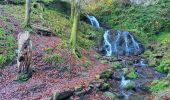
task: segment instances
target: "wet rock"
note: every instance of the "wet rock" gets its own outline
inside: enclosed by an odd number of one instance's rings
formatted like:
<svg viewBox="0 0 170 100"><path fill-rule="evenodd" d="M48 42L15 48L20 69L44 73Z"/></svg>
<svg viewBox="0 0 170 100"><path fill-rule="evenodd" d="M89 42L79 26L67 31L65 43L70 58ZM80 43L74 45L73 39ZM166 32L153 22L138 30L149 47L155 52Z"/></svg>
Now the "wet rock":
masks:
<svg viewBox="0 0 170 100"><path fill-rule="evenodd" d="M105 97L110 99L111 100L115 99L117 95L111 92L104 92L104 95Z"/></svg>
<svg viewBox="0 0 170 100"><path fill-rule="evenodd" d="M112 79L116 80L117 81L121 81L122 76L120 71L116 70L118 71L115 71L112 75Z"/></svg>
<svg viewBox="0 0 170 100"><path fill-rule="evenodd" d="M101 83L99 87L98 86L98 90L103 91L107 91L109 88L109 84L107 83L103 83L105 82Z"/></svg>
<svg viewBox="0 0 170 100"><path fill-rule="evenodd" d="M100 77L100 79L107 79L111 77L112 75L112 71L111 70L107 70L103 72L99 75Z"/></svg>
<svg viewBox="0 0 170 100"><path fill-rule="evenodd" d="M69 99L72 95L73 97L74 91L68 90L70 91L66 91L59 93L61 92L55 92L53 95L53 100L64 100Z"/></svg>
<svg viewBox="0 0 170 100"><path fill-rule="evenodd" d="M126 80L122 85L121 83L122 88L127 90L131 90L132 89L136 87L134 86L136 86L134 81L128 80Z"/></svg>

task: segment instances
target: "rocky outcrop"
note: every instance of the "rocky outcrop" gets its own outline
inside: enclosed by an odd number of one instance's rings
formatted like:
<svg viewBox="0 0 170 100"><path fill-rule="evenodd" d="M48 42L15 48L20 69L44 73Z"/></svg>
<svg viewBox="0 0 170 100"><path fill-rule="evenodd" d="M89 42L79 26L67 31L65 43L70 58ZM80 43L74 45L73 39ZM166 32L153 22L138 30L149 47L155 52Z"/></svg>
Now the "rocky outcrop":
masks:
<svg viewBox="0 0 170 100"><path fill-rule="evenodd" d="M159 0L130 0L130 2L137 4L141 4L145 6L151 5L155 4L159 2Z"/></svg>

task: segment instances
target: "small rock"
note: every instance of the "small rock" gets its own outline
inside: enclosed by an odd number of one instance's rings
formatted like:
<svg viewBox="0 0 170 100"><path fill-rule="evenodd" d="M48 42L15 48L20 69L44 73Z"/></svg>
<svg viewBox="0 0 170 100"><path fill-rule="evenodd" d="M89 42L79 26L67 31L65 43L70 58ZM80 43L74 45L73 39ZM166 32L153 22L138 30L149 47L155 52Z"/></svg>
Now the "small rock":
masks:
<svg viewBox="0 0 170 100"><path fill-rule="evenodd" d="M72 95L73 97L74 91L68 90L70 91L60 92L62 93L56 92L55 92L53 96L54 96L53 100L64 100L70 98Z"/></svg>

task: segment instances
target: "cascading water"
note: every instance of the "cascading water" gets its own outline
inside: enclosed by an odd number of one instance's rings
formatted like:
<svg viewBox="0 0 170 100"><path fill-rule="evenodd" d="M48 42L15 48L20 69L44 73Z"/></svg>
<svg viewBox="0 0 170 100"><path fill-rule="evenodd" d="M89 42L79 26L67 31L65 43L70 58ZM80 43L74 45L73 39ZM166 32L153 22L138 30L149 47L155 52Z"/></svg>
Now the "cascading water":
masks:
<svg viewBox="0 0 170 100"><path fill-rule="evenodd" d="M106 30L103 36L103 41L104 39L102 47L105 52L106 50L106 56L119 55L136 55L140 54L143 50L142 45L136 41L132 34L126 31L120 30L112 31L114 30ZM87 17L89 20L91 25L97 28L100 28L100 25L97 19L93 16L87 15Z"/></svg>
<svg viewBox="0 0 170 100"><path fill-rule="evenodd" d="M109 53L112 52L112 54L108 54L107 50L108 52L108 48L106 48L105 43L106 42L104 42L103 51L104 49L107 53L106 55L108 56L108 55L112 56L110 55L136 55L140 54L143 50L142 45L136 41L132 34L126 31L119 30L113 31L115 30L109 30L109 36L111 37L107 38L104 38L104 41L107 41L110 43L107 43L112 45L109 47L113 47L110 49L113 50L109 52ZM105 33L104 36L106 33L105 31Z"/></svg>
<svg viewBox="0 0 170 100"><path fill-rule="evenodd" d="M128 37L127 39L128 33L129 32L124 31L123 34L124 39L125 43L125 50L126 54L130 55L129 54L130 50L129 51L128 41Z"/></svg>
<svg viewBox="0 0 170 100"><path fill-rule="evenodd" d="M100 26L100 25L97 19L93 16L87 15L87 17L90 21L91 25L97 28L101 27Z"/></svg>
<svg viewBox="0 0 170 100"><path fill-rule="evenodd" d="M108 42L109 31L107 31L109 30L105 31L103 38L104 36L104 43L105 49L107 53L106 52L106 56L111 56L112 54L112 47L109 41Z"/></svg>
<svg viewBox="0 0 170 100"><path fill-rule="evenodd" d="M136 99L137 98L133 99L134 96L145 97L147 94L144 93L145 92L141 87L143 87L148 81L157 79L159 79L164 76L163 75L155 71L151 68L147 67L148 65L147 61L144 59L140 59L137 57L136 59L136 56L129 56L128 58L126 57L121 57L117 60L120 62L121 62L122 66L129 71L131 71L129 69L136 67L134 70L134 73L140 78L132 79L130 78L126 75L125 74L124 70L116 69L115 70L113 75L112 76L114 80L113 81L110 89L114 89L119 91L116 91L122 96L123 94L123 99L126 100L138 100ZM107 56L112 56L116 55L117 57L127 55L138 55L142 53L144 49L142 45L136 39L133 35L133 34L127 31L123 30L106 30L103 35L103 41L101 47L102 48L101 51ZM90 24L96 28L100 28L100 25L96 18L93 16L86 15L89 20ZM121 99L122 100L122 97L118 97ZM128 63L128 59L130 62L130 63ZM135 62L131 63L133 60ZM143 93L144 94L141 95L141 93Z"/></svg>
<svg viewBox="0 0 170 100"><path fill-rule="evenodd" d="M117 30L117 35L114 43L114 47L113 52L118 53L117 46L118 46L118 42L120 38L120 32L121 34L120 30Z"/></svg>
<svg viewBox="0 0 170 100"><path fill-rule="evenodd" d="M133 45L137 52L141 51L140 50L139 44L135 41L134 37L130 34L131 40L132 38Z"/></svg>

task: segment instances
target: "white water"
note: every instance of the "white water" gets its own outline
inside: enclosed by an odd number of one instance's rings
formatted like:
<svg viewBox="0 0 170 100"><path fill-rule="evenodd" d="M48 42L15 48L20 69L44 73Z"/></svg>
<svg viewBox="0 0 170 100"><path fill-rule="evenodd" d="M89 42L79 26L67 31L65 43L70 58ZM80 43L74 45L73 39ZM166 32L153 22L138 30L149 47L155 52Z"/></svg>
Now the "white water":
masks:
<svg viewBox="0 0 170 100"><path fill-rule="evenodd" d="M126 45L125 50L126 52L129 56L130 49L129 51L128 40L127 36L129 33L125 31L124 30L123 35L125 42L125 47Z"/></svg>
<svg viewBox="0 0 170 100"><path fill-rule="evenodd" d="M109 41L108 42L109 30L108 30L106 31L105 32L103 38L104 36L104 45L107 53L106 56L111 56L112 54L112 47Z"/></svg>
<svg viewBox="0 0 170 100"><path fill-rule="evenodd" d="M117 30L116 33L113 33L114 34L116 34L115 37L111 38L113 37L108 37L111 36L115 36L111 33L109 34L110 31L108 30L106 30L103 36L104 40L103 46L105 51L106 51L106 56L112 56L114 52L115 55L118 55L120 53L122 56L124 52L126 55L135 54L139 54L140 52L141 51L142 51L137 41L135 41L134 37L129 32L125 31ZM93 16L87 15L87 17L89 20L91 25L95 27L96 28L100 28L100 25L98 20ZM122 38L124 41L124 43L122 43ZM109 40L112 39L114 40ZM121 48L118 48L119 47Z"/></svg>
<svg viewBox="0 0 170 100"><path fill-rule="evenodd" d="M116 39L114 43L114 50L112 50L116 53L118 53L117 46L118 42L120 38L120 32L121 34L120 30L117 30L117 34Z"/></svg>
<svg viewBox="0 0 170 100"><path fill-rule="evenodd" d="M139 44L135 41L133 36L130 34L131 40L132 38L133 45L137 52L141 51L140 50Z"/></svg>
<svg viewBox="0 0 170 100"><path fill-rule="evenodd" d="M125 80L124 74L123 76L122 74L121 85L122 87L127 85L130 81L131 80Z"/></svg>
<svg viewBox="0 0 170 100"><path fill-rule="evenodd" d="M91 16L87 15L87 17L90 21L91 25L97 28L100 28L100 25L97 19L93 16Z"/></svg>

